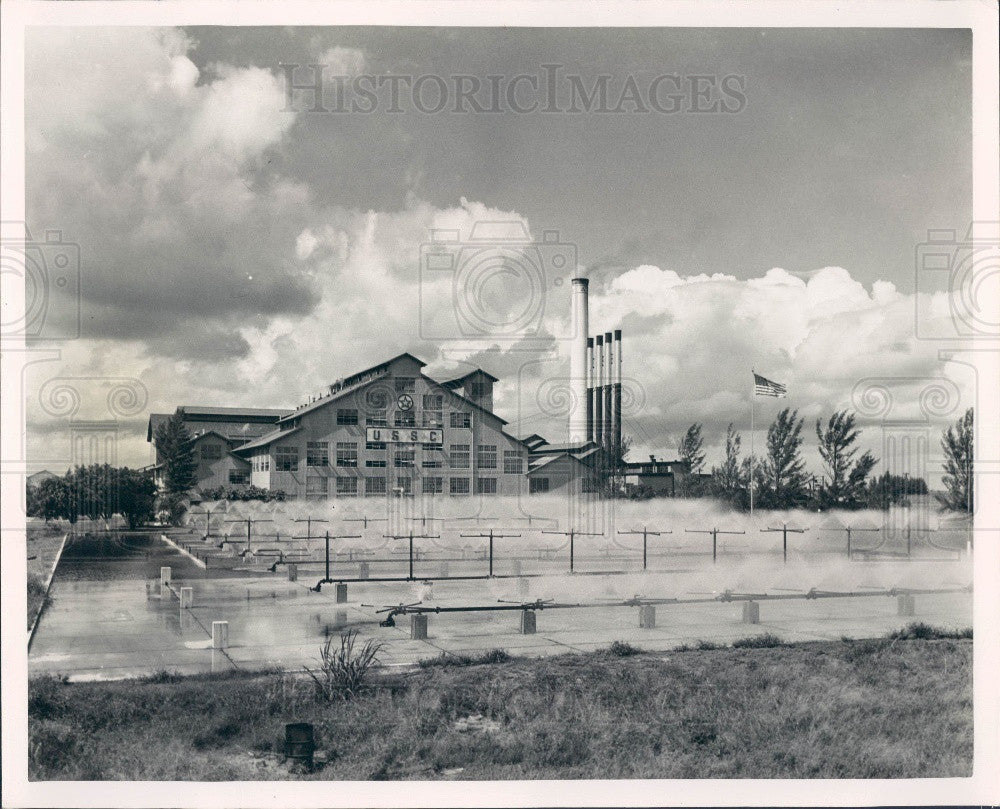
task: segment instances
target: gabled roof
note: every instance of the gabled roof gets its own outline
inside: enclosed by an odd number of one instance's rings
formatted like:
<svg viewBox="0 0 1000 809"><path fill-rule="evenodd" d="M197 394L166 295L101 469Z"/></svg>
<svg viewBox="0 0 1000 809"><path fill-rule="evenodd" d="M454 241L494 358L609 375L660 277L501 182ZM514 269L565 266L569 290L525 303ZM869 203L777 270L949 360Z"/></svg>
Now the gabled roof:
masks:
<svg viewBox="0 0 1000 809"><path fill-rule="evenodd" d="M527 446L540 446L547 443L543 437L537 434L532 434L520 440Z"/></svg>
<svg viewBox="0 0 1000 809"><path fill-rule="evenodd" d="M463 386L466 380L477 375L482 375L495 382L501 381L487 372L480 368L476 369L462 376L454 378L450 380L439 383L444 387L452 389Z"/></svg>
<svg viewBox="0 0 1000 809"><path fill-rule="evenodd" d="M255 425L264 427L269 423L277 423L281 416L288 413L287 409L211 407L181 405L176 412L180 414L185 422L210 422L216 424L231 424L235 426L242 424L244 428ZM166 422L176 414L158 413L150 413L147 429L147 442L152 442L155 432L161 424Z"/></svg>
<svg viewBox="0 0 1000 809"><path fill-rule="evenodd" d="M529 464L529 468L526 474L531 475L537 472L551 464L557 461L564 459L568 461L572 464L576 464L580 466L587 466L580 459L568 453L565 453L536 459L535 465Z"/></svg>
<svg viewBox="0 0 1000 809"><path fill-rule="evenodd" d="M291 429L271 431L263 436L233 449L232 452L237 455L244 452L266 446L272 443L276 440L282 437L291 435L301 430L301 427L296 427Z"/></svg>
<svg viewBox="0 0 1000 809"><path fill-rule="evenodd" d="M531 450L532 454L544 455L551 454L588 452L593 449L599 448L595 442L591 441L556 444L545 444Z"/></svg>
<svg viewBox="0 0 1000 809"><path fill-rule="evenodd" d="M177 408L183 415L192 416L202 415L207 416L216 416L228 419L230 417L237 421L242 417L272 417L276 419L288 413L289 409L259 408L189 406L185 405Z"/></svg>
<svg viewBox="0 0 1000 809"><path fill-rule="evenodd" d="M373 381L383 378L388 372L387 368L383 369L370 369L372 375L341 388L317 399L286 414L278 422L286 422L326 406L362 388Z"/></svg>

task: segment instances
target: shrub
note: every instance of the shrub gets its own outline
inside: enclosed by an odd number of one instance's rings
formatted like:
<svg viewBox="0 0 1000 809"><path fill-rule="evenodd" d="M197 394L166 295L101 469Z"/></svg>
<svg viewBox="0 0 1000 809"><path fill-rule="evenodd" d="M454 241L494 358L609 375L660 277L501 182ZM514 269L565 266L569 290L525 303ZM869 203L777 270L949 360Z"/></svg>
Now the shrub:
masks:
<svg viewBox="0 0 1000 809"><path fill-rule="evenodd" d="M615 656L622 657L628 657L643 653L642 650L626 642L618 641L614 641L608 648L607 652Z"/></svg>
<svg viewBox="0 0 1000 809"><path fill-rule="evenodd" d="M695 647L698 650L716 650L724 648L724 644L718 644L712 641L698 640Z"/></svg>
<svg viewBox="0 0 1000 809"><path fill-rule="evenodd" d="M770 633L764 633L759 635L745 638L738 639L732 643L733 648L771 648L783 645L783 641L778 637Z"/></svg>
<svg viewBox="0 0 1000 809"><path fill-rule="evenodd" d="M511 658L508 652L501 648L495 648L477 656L463 655L445 652L436 657L420 660L418 664L421 668L444 667L453 666L457 667L486 664L498 664L508 662Z"/></svg>
<svg viewBox="0 0 1000 809"><path fill-rule="evenodd" d="M370 639L355 652L355 642L359 632L352 629L340 635L340 650L333 649L334 637L329 637L320 651L320 667L317 672L306 667L306 671L314 681L317 699L328 701L336 699L349 699L365 687L367 678L373 667L378 665L377 656L382 647L381 643Z"/></svg>
<svg viewBox="0 0 1000 809"><path fill-rule="evenodd" d="M972 627L968 627L961 630L952 630L933 627L923 622L911 622L904 629L890 631L886 637L892 640L900 640L963 639L972 639L973 635Z"/></svg>

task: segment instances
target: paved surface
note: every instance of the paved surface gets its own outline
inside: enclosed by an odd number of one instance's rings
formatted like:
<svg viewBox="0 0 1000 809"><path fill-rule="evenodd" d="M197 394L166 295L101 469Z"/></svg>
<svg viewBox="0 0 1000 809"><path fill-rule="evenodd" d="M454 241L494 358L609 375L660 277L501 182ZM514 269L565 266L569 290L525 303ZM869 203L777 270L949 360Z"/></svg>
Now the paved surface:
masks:
<svg viewBox="0 0 1000 809"><path fill-rule="evenodd" d="M348 602L336 603L336 587L326 584L319 593L310 591L320 572L314 567L300 571L299 581L290 582L280 566L275 574L251 571L215 577L156 539L130 549L131 556L112 565L117 575L109 578L107 563L89 553L67 554L67 576L60 570L52 587L52 603L41 620L29 658L30 673L59 672L76 679L121 678L165 670L182 673L279 666L289 669L315 665L324 639L349 627L385 643L381 658L388 665L405 665L446 652L469 654L502 647L512 654L537 656L593 650L619 640L655 651L703 640L725 643L769 631L788 641L878 636L915 620L957 629L973 625L971 593L917 595L914 617L898 617L896 599L884 596L813 600L760 601L760 624L743 624L741 602L657 606L655 629L639 629L637 607L592 606L582 609L543 609L537 613L537 633L519 634L519 611L430 614L428 640L410 640L410 618L399 616L395 627L379 627L376 606L422 601L425 606L488 605L503 599L522 601L543 598L591 604L634 596L696 598L730 588L740 592L781 592L814 588L843 590L894 586L940 588L962 586L971 579L968 561L819 560L782 566L780 556L733 558L714 566L709 559L671 560L669 571L588 576L544 575L522 579L348 584ZM162 596L155 577L161 564L173 566L173 588L193 587L193 608L182 611L175 593ZM229 646L224 652L211 649L211 623L218 620L229 621ZM595 569L602 560L581 558L580 569ZM406 573L404 561L378 573ZM356 564L339 566L341 576L353 575ZM101 569L101 581L85 575L90 567ZM432 573L440 573L440 562L427 565ZM463 573L451 562L449 573Z"/></svg>

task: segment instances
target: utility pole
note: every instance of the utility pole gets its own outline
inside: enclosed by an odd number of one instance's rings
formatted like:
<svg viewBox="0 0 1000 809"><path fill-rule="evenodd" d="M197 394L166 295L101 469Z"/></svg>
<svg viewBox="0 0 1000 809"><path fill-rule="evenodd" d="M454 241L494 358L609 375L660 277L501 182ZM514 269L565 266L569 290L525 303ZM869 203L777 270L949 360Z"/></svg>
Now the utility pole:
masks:
<svg viewBox="0 0 1000 809"><path fill-rule="evenodd" d="M623 535L637 535L641 534L643 538L643 571L647 570L647 536L658 536L665 534L674 533L671 531L649 531L645 525L641 531L618 531L618 534Z"/></svg>
<svg viewBox="0 0 1000 809"><path fill-rule="evenodd" d="M547 534L568 536L569 540L570 556L570 573L574 573L574 540L576 536L603 536L603 533L594 533L571 530L567 532L549 531L542 531L541 534Z"/></svg>
<svg viewBox="0 0 1000 809"><path fill-rule="evenodd" d="M409 543L409 569L408 580L414 580L414 546L413 542L415 538L428 539L433 539L440 538L440 535L431 535L421 534L416 536L412 530L408 534L400 535L383 535L385 538L398 539L408 539Z"/></svg>
<svg viewBox="0 0 1000 809"><path fill-rule="evenodd" d="M359 518L353 518L345 519L344 522L361 522L364 529L367 529L369 523L383 522L387 522L387 518L370 518L366 516Z"/></svg>
<svg viewBox="0 0 1000 809"><path fill-rule="evenodd" d="M323 523L327 523L328 520L317 518L313 518L310 516L304 519L297 519L293 522L299 523L304 521L307 522L307 533L306 537L307 541L313 539L311 532L311 526L312 522Z"/></svg>
<svg viewBox="0 0 1000 809"><path fill-rule="evenodd" d="M507 538L516 538L522 536L519 534L496 534L491 527L488 534L481 533L479 534L461 534L460 536L464 538L489 538L489 577L493 577L494 563L494 539Z"/></svg>
<svg viewBox="0 0 1000 809"><path fill-rule="evenodd" d="M847 557L850 561L852 557L852 532L878 532L882 530L878 528L853 528L850 526L846 526L847 548Z"/></svg>
<svg viewBox="0 0 1000 809"><path fill-rule="evenodd" d="M700 530L684 529L687 533L710 534L712 537L712 553L713 565L717 560L717 536L720 534L745 534L745 531L725 531L714 528L710 530Z"/></svg>
<svg viewBox="0 0 1000 809"><path fill-rule="evenodd" d="M787 564L787 536L789 532L796 533L805 533L806 529L789 528L786 523L780 528L771 528L759 529L763 532L776 532L781 531L783 535L783 562Z"/></svg>

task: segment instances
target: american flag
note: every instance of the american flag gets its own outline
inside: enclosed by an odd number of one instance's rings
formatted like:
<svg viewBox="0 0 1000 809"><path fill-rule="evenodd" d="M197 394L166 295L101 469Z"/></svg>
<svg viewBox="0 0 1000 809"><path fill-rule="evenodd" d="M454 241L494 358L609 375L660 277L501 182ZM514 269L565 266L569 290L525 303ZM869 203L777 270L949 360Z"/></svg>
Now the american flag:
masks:
<svg viewBox="0 0 1000 809"><path fill-rule="evenodd" d="M787 395L787 389L785 385L769 380L755 373L754 374L754 394L761 396L770 396L778 398L783 397Z"/></svg>

